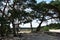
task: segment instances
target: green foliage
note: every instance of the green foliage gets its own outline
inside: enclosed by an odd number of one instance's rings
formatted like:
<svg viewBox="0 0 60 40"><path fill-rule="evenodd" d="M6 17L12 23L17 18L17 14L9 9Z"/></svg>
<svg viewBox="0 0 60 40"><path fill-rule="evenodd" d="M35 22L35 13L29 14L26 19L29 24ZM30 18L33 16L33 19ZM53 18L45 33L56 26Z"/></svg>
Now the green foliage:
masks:
<svg viewBox="0 0 60 40"><path fill-rule="evenodd" d="M60 0L54 0L56 1L51 1L50 4L56 7L56 9L57 7L60 13ZM60 18L60 14L59 12L59 16Z"/></svg>
<svg viewBox="0 0 60 40"><path fill-rule="evenodd" d="M49 29L60 29L60 23L55 24L57 23L53 24L52 24L45 26L42 27L42 30L47 31L49 31Z"/></svg>
<svg viewBox="0 0 60 40"><path fill-rule="evenodd" d="M51 24L47 26L51 29L60 29L60 24L59 23L57 24Z"/></svg>
<svg viewBox="0 0 60 40"><path fill-rule="evenodd" d="M49 27L47 26L46 26L42 28L44 31L49 31Z"/></svg>
<svg viewBox="0 0 60 40"><path fill-rule="evenodd" d="M10 26L6 25L2 25L2 29L1 27L2 31L1 30L2 34L7 34L11 33Z"/></svg>
<svg viewBox="0 0 60 40"><path fill-rule="evenodd" d="M0 17L0 25L1 23L0 30L2 34L4 34L11 33L10 26L11 25L6 25L9 23L6 21L9 21L4 18L5 17Z"/></svg>

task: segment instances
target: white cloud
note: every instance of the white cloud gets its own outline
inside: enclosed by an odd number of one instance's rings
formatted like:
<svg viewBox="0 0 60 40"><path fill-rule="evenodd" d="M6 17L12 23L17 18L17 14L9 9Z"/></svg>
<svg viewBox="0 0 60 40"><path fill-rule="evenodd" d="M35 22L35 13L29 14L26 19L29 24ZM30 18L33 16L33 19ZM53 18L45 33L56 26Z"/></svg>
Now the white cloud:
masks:
<svg viewBox="0 0 60 40"><path fill-rule="evenodd" d="M38 21L34 20L32 22L32 27L35 28L39 25L40 21L36 22ZM30 23L25 23L27 24L21 24L20 27L25 28L31 28ZM44 21L41 26L45 26L46 24Z"/></svg>
<svg viewBox="0 0 60 40"><path fill-rule="evenodd" d="M26 8L25 11L27 12L31 12L33 10L30 8Z"/></svg>

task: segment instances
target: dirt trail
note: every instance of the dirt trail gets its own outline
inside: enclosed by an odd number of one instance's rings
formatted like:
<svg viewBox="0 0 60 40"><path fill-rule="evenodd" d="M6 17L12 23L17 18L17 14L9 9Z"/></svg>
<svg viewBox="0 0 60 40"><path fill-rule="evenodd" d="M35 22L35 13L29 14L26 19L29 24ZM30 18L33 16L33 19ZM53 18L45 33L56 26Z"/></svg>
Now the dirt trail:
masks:
<svg viewBox="0 0 60 40"><path fill-rule="evenodd" d="M2 39L5 40L60 40L60 38L58 37L45 34L35 33L31 33L27 34L22 34L22 36L20 37L10 37L9 39L9 37ZM0 36L0 38L1 38L1 37Z"/></svg>

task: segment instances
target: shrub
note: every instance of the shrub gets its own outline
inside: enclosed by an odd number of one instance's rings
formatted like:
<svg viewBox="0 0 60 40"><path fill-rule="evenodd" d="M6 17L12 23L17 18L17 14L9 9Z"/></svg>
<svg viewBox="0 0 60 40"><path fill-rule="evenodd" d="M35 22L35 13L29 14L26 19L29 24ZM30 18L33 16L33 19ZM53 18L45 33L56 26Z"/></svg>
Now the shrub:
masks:
<svg viewBox="0 0 60 40"><path fill-rule="evenodd" d="M43 28L44 31L49 31L49 27L46 26L44 27Z"/></svg>

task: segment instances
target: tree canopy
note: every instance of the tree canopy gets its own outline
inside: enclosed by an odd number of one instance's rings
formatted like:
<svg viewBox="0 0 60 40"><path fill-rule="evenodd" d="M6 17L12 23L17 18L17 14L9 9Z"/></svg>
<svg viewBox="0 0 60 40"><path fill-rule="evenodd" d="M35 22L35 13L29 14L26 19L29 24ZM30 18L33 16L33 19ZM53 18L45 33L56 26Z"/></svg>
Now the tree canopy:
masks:
<svg viewBox="0 0 60 40"><path fill-rule="evenodd" d="M21 23L27 23L30 22L30 23L32 22L32 20L37 19L40 21L39 26L37 27L36 31L39 31L41 27L41 25L44 21L47 21L51 19L60 19L60 1L51 1L50 3L47 4L45 1L43 1L37 4L36 0L13 0L13 4L9 4L8 0L5 0L6 1L6 5L5 4L3 10L2 9L0 9L0 14L1 14L1 17L0 17L0 24L1 24L1 27L2 28L1 31L3 30L8 30L9 31L8 29L6 29L6 26L9 26L9 27L7 27L8 28L10 29L10 23L12 23L12 26L13 26L13 33L14 33L14 35L16 34L16 29L14 29L19 27L19 24L21 24ZM30 8L31 11L28 11L29 12L25 11L27 9ZM6 12L6 8L7 8L7 12ZM31 27L32 27L32 24L31 24ZM16 23L16 21L18 22ZM3 34L0 32L1 34ZM18 25L16 26L16 25ZM4 25L4 26L3 25ZM3 26L3 27L2 26ZM5 28L5 29L4 29Z"/></svg>

